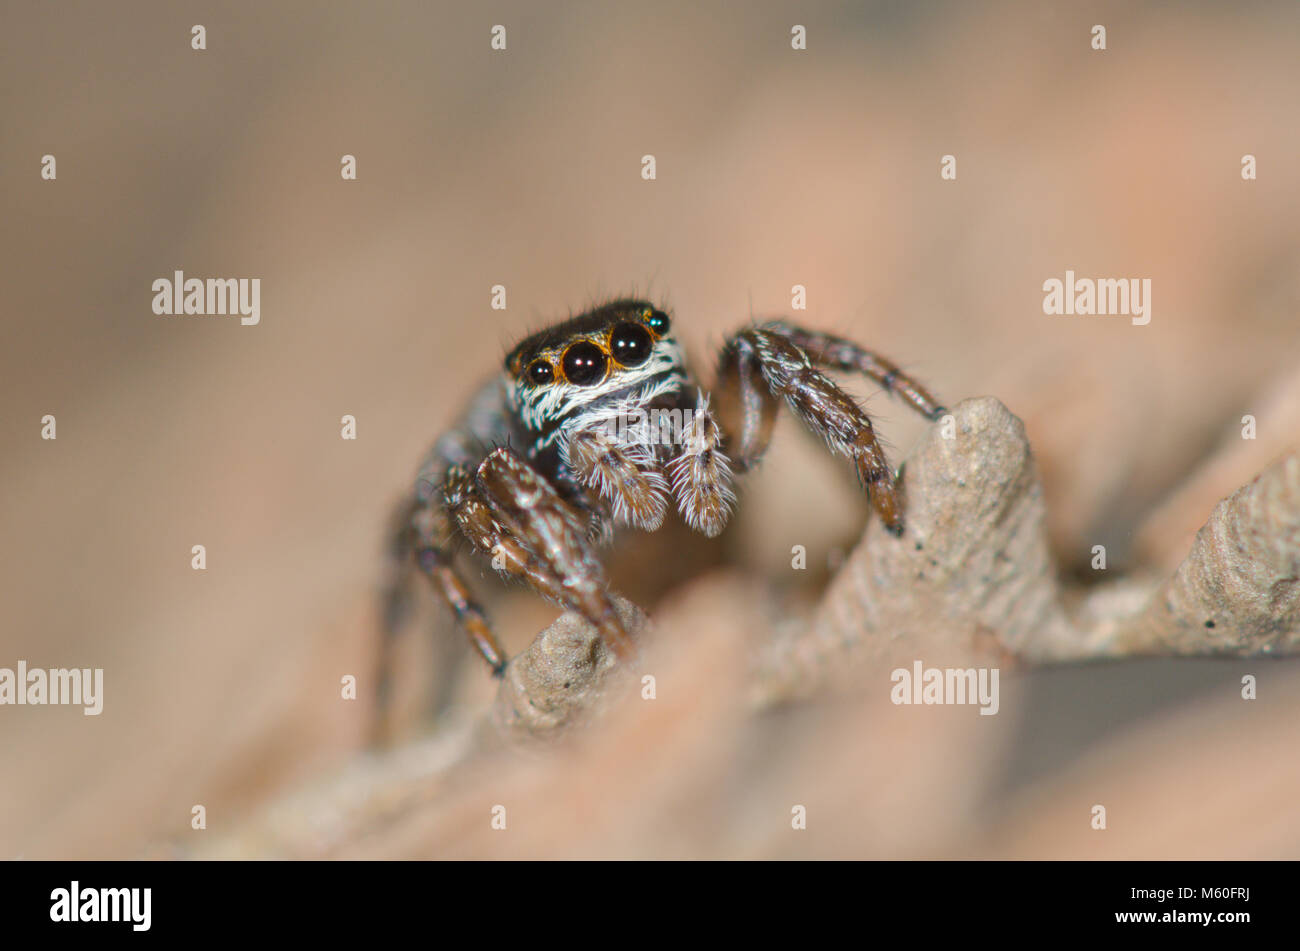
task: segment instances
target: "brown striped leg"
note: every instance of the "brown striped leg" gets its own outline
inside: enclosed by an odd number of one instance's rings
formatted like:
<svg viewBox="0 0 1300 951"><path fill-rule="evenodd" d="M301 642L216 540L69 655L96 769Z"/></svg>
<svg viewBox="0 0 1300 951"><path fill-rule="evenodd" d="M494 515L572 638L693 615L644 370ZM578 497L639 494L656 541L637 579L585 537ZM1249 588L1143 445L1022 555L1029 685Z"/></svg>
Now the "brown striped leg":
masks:
<svg viewBox="0 0 1300 951"><path fill-rule="evenodd" d="M499 658L500 650L490 632L483 633L486 626L462 582L452 573L450 552L445 548L450 538L444 504L449 474L463 472L463 463L473 458L469 437L450 435L439 440L422 463L416 479L414 496L397 510L392 531L389 558L389 578L384 590L381 624L384 631L378 685L378 698L381 708L386 707L391 683L391 663L392 643L409 613L410 605L410 574L416 565L428 577L439 597L450 605L461 622L472 626L470 637L495 670L499 667L493 658Z"/></svg>
<svg viewBox="0 0 1300 951"><path fill-rule="evenodd" d="M504 651L490 628L483 610L473 599L466 585L453 567L451 554L444 541L448 536L446 520L448 514L462 523L465 508L487 508L466 491L469 481L460 467L453 467L448 471L442 501L446 507L443 511L424 509L431 516L421 524L418 512L415 524L418 540L415 549L416 564L432 585L436 594L451 608L457 623L465 632L471 643L498 676L504 672L506 661Z"/></svg>
<svg viewBox="0 0 1300 951"><path fill-rule="evenodd" d="M603 569L588 536L585 521L562 499L550 483L508 448L497 448L478 467L474 483L490 507L499 534L515 542L536 559L537 571L523 575L539 592L558 601L565 608L581 614L596 627L607 647L623 660L632 659L635 649L619 618L607 589Z"/></svg>
<svg viewBox="0 0 1300 951"><path fill-rule="evenodd" d="M393 651L396 638L410 608L409 582L413 564L427 577L437 596L451 608L457 622L497 676L503 672L505 664L504 652L490 630L483 612L473 600L465 584L454 570L450 553L443 540L447 539L447 517L442 498L432 499L422 492L398 510L390 551L390 577L385 589L382 620L383 631L378 662L375 721L372 730L372 742L381 743L386 739L393 675Z"/></svg>
<svg viewBox="0 0 1300 951"><path fill-rule="evenodd" d="M810 357L786 336L770 329L751 328L734 335L724 347L721 378L725 380L733 373L739 380L743 394L747 378L752 387L752 375L755 370L771 394L784 400L794 413L834 451L851 457L875 510L891 533L901 535L903 529L901 497L895 485L890 467L868 416L854 400L814 366ZM764 423L759 409L759 419L743 425L741 441L744 446L746 427L761 433L771 422ZM728 367L729 362L736 365L734 371Z"/></svg>
<svg viewBox="0 0 1300 951"><path fill-rule="evenodd" d="M769 388L760 370L758 358L752 345L731 340L723 347L713 393L727 431L734 436L725 442L730 460L737 471L746 472L757 466L770 444L780 400Z"/></svg>
<svg viewBox="0 0 1300 951"><path fill-rule="evenodd" d="M475 483L473 477L461 474L447 490L448 507L462 534L485 556L491 558L493 568L509 578L526 581L534 590L556 603L563 603L565 595L563 586L538 557L529 550L518 537L519 529L504 513L496 510Z"/></svg>
<svg viewBox="0 0 1300 951"><path fill-rule="evenodd" d="M849 340L820 332L807 330L784 321L773 321L763 325L762 329L779 334L789 340L806 353L816 365L843 372L859 372L876 381L888 392L897 394L914 409L931 421L936 421L948 411L923 385L898 367L894 362Z"/></svg>

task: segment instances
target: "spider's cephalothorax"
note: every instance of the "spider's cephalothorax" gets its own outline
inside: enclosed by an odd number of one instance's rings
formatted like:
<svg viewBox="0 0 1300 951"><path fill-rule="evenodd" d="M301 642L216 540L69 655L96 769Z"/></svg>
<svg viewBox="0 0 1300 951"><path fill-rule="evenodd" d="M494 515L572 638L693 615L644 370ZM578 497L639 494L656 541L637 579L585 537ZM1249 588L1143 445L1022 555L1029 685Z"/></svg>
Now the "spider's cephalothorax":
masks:
<svg viewBox="0 0 1300 951"><path fill-rule="evenodd" d="M773 321L743 329L724 342L714 392L737 416L724 433L705 393L687 372L669 314L643 301L620 299L540 331L519 343L505 358L505 373L481 388L457 428L440 438L420 469L413 496L400 513L394 552L401 568L390 590L386 625L397 627L407 566L414 564L426 575L496 674L504 670L506 659L483 614L451 564L455 539L466 539L504 575L526 581L542 595L590 620L618 657L629 658L633 648L612 603L597 552L619 526L657 530L672 504L691 528L711 536L723 530L735 501L731 473L754 467L768 446L776 411L782 401L835 452L851 458L878 514L891 533L902 534L902 510L893 475L865 411L822 371L862 372L934 421L947 411L920 385L887 360L844 339Z"/></svg>

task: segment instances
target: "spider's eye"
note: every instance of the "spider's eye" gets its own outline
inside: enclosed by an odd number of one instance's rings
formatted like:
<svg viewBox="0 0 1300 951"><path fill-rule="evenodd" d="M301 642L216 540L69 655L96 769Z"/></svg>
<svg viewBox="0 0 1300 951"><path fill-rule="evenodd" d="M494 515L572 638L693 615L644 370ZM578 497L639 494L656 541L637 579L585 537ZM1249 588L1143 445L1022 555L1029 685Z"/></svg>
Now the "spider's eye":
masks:
<svg viewBox="0 0 1300 951"><path fill-rule="evenodd" d="M643 316L646 325L658 335L662 335L667 332L670 326L670 321L668 316L663 312L647 308Z"/></svg>
<svg viewBox="0 0 1300 951"><path fill-rule="evenodd" d="M572 345L566 351L563 358L563 368L566 379L571 383L578 385L589 385L597 382L604 377L607 365L607 358L603 351L593 343L583 341Z"/></svg>
<svg viewBox="0 0 1300 951"><path fill-rule="evenodd" d="M621 323L614 328L610 340L610 348L614 359L624 367L637 367L644 363L653 349L653 342L649 333L643 326L631 323Z"/></svg>
<svg viewBox="0 0 1300 951"><path fill-rule="evenodd" d="M539 360L534 362L528 367L527 374L529 381L536 385L543 385L552 382L555 378L554 369L550 363L544 360Z"/></svg>

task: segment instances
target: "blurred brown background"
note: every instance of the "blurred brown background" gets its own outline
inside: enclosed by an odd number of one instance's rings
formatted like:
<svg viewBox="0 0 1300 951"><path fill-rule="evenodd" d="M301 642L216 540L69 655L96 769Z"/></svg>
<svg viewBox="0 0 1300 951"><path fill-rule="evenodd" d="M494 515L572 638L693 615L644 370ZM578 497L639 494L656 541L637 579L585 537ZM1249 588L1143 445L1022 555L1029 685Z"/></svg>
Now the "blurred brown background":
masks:
<svg viewBox="0 0 1300 951"><path fill-rule="evenodd" d="M518 334L606 295L639 290L669 303L696 366L706 376L723 335L751 317L789 312L791 284L808 286L807 324L851 336L896 358L950 400L993 393L1026 421L1047 488L1054 548L1064 571L1086 581L1091 546L1107 545L1111 572L1169 570L1214 505L1295 441L1300 280L1296 28L1295 4L620 4L295 4L10 4L0 39L0 207L5 296L0 372L4 619L0 665L105 667L105 713L55 707L0 707L0 857L135 856L162 840L215 834L284 789L351 761L364 743L368 706L338 700L341 675L370 679L384 528L426 447ZM880 833L771 844L789 822L789 805L735 811L723 838L704 820L663 845L661 799L601 825L605 839L580 846L534 841L517 854L1295 856L1300 850L1295 763L1300 677L1296 663L1148 661L1021 674L1003 685L1003 715L977 719L987 746L926 729L888 706L875 722L908 738L871 748L889 767L866 777L841 765L864 754L830 706L783 712L755 742L711 738L705 759L732 777L765 756L843 806L860 787L876 790ZM786 420L719 554L757 581L791 588L790 545L804 544L815 567L856 536L867 516L849 473ZM1044 317L1041 284L1070 268L1081 276L1151 278L1153 320ZM262 322L153 315L151 282L179 269L192 277L260 277ZM452 637L435 611L401 642L409 718L441 664L425 628ZM556 613L517 593L492 605L513 650ZM858 382L897 456L923 424ZM465 665L452 707L472 711L491 693L481 669ZM1087 835L1087 807L1102 800L1129 817L1100 838ZM730 614L714 602L697 610L702 645ZM471 845L407 842L412 854L481 854ZM1243 671L1267 685L1247 712L1236 698ZM963 787L963 810L908 790ZM189 831L192 804L208 807L209 832ZM1238 439L1244 413L1259 417L1258 443ZM359 181L340 180L340 156L357 155ZM940 181L940 156L957 156L958 181ZM791 24L807 25L808 50L790 50ZM341 415L357 416L359 440L339 439ZM489 50L494 23L507 25L508 50ZM1259 180L1241 181L1244 153L1257 155ZM39 439L44 414L58 417L58 441ZM56 155L58 181L40 180L43 154ZM1109 49L1092 51L1089 29L1104 23ZM495 283L508 287L508 310L489 309ZM658 181L640 180L644 153L656 155ZM207 546L208 570L190 569L193 544ZM194 23L207 27L207 50L190 49Z"/></svg>

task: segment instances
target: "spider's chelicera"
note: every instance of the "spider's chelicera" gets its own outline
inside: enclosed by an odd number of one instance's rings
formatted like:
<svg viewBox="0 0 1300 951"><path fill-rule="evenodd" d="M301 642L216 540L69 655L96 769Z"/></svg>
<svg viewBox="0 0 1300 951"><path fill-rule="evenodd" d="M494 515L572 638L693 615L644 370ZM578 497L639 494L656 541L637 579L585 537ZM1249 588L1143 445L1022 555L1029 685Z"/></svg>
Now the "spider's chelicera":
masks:
<svg viewBox="0 0 1300 951"><path fill-rule="evenodd" d="M394 552L403 566L415 565L428 579L494 672L501 674L507 660L483 613L452 564L453 543L463 537L505 576L524 580L543 596L588 618L618 657L630 658L633 647L611 600L597 551L621 525L656 531L673 505L691 528L711 537L723 530L734 503L733 474L755 467L769 443L776 411L782 401L835 452L852 459L875 510L891 533L902 534L901 501L889 466L866 412L822 371L861 372L934 421L946 412L929 392L890 361L847 340L775 320L744 329L727 339L721 351L714 393L727 410L728 430L721 426L708 394L688 373L669 313L641 300L617 300L547 328L520 342L505 358L504 372L479 390L457 427L438 440L419 471L413 496L401 509ZM396 627L405 574L390 589L386 624Z"/></svg>

